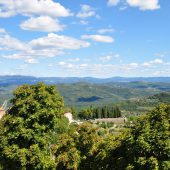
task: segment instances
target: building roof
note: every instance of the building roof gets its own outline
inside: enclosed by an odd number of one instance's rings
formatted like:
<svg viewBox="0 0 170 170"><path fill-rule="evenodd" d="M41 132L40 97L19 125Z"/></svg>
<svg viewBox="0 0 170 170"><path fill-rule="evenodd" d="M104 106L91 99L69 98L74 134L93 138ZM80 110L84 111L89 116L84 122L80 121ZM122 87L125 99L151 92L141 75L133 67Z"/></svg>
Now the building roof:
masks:
<svg viewBox="0 0 170 170"><path fill-rule="evenodd" d="M120 118L100 118L93 120L96 122L112 122L119 123L123 123L127 121L127 119L122 117L118 117Z"/></svg>

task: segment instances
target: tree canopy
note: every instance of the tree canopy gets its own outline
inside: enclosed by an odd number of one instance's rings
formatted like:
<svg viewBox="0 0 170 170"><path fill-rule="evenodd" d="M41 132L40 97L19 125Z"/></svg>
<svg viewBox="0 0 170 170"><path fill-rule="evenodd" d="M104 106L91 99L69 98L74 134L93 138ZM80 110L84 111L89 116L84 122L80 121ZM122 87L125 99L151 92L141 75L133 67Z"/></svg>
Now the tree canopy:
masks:
<svg viewBox="0 0 170 170"><path fill-rule="evenodd" d="M55 132L59 119L61 119L63 115L63 107L64 105L62 97L58 93L55 86L48 86L43 83L39 83L35 85L24 85L17 88L14 92L14 97L11 101L11 105L12 105L7 114L2 121L3 128L0 133L0 159L1 163L5 169L48 169L54 167L54 161L52 158L50 149L51 145L51 135Z"/></svg>
<svg viewBox="0 0 170 170"><path fill-rule="evenodd" d="M43 83L39 83L35 85L25 85L21 86L14 91L14 96L11 102L11 106L7 113L0 122L0 169L7 170L50 170L54 169L59 170L126 170L170 170L170 125L170 105L161 104L144 115L140 116L130 124L126 124L119 133L115 135L111 133L107 133L103 135L99 133L101 127L96 124L87 122L79 124L69 124L67 119L64 116L64 103L62 98L58 93L55 86L47 85ZM110 116L108 113L109 108L103 107L99 109L103 116ZM110 108L118 116L121 114L119 108ZM92 113L90 109L87 112L87 116L91 117Z"/></svg>

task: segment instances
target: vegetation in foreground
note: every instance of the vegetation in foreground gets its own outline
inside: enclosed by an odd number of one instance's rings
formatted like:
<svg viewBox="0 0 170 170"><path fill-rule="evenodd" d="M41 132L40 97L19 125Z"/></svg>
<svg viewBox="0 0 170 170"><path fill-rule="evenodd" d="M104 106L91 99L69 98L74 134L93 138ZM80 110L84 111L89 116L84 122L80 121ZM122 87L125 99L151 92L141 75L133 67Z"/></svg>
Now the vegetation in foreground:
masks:
<svg viewBox="0 0 170 170"><path fill-rule="evenodd" d="M64 116L64 103L62 98L58 93L55 86L48 86L42 83L39 83L35 85L25 85L21 86L14 91L14 97L11 101L11 107L6 115L0 120L0 169L9 170L35 170L33 169L42 170L52 169L63 170L91 170L139 170L166 170L170 169L170 133L169 129L170 115L170 105L166 104L161 104L146 114L141 116L135 121L124 128L116 135L109 133L107 135L102 133L99 126L87 122L79 125L75 124L69 124L67 119Z"/></svg>

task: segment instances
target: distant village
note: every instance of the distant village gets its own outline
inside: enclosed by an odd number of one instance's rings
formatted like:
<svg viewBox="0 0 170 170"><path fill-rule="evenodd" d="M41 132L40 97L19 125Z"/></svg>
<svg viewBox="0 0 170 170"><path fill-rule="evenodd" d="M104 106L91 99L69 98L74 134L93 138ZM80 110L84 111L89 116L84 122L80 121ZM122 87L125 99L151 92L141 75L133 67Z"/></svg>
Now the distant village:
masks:
<svg viewBox="0 0 170 170"><path fill-rule="evenodd" d="M127 122L127 118L125 117L121 117L117 118L100 118L88 120L94 123L108 123L109 122L118 124L122 124L126 122ZM69 121L69 123L73 123L74 122L80 124L78 123L83 123L83 122L76 120L73 119L73 116L71 112L68 112L64 114L66 118L67 117Z"/></svg>

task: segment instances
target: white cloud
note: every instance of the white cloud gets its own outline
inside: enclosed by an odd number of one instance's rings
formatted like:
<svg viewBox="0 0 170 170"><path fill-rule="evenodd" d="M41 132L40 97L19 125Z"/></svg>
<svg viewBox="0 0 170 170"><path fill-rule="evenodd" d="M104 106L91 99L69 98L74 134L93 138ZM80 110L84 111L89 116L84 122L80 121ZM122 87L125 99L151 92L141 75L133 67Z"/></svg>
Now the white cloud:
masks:
<svg viewBox="0 0 170 170"><path fill-rule="evenodd" d="M10 55L6 55L2 56L3 58L12 59L23 59L25 57L19 54L12 54Z"/></svg>
<svg viewBox="0 0 170 170"><path fill-rule="evenodd" d="M80 64L79 67L88 67L88 64Z"/></svg>
<svg viewBox="0 0 170 170"><path fill-rule="evenodd" d="M24 60L26 61L25 62L29 64L35 64L39 63L38 60L37 60L33 58L28 58Z"/></svg>
<svg viewBox="0 0 170 170"><path fill-rule="evenodd" d="M108 0L108 4L107 2L108 6L115 6L121 1L119 0Z"/></svg>
<svg viewBox="0 0 170 170"><path fill-rule="evenodd" d="M80 23L82 25L88 25L89 22L84 20L81 20Z"/></svg>
<svg viewBox="0 0 170 170"><path fill-rule="evenodd" d="M121 11L123 11L127 9L127 6L123 5L125 6L122 6L118 9Z"/></svg>
<svg viewBox="0 0 170 170"><path fill-rule="evenodd" d="M4 50L25 50L26 48L26 44L17 39L10 36L6 34L2 36L0 36L0 48Z"/></svg>
<svg viewBox="0 0 170 170"><path fill-rule="evenodd" d="M48 64L48 67L53 67L55 65L53 64Z"/></svg>
<svg viewBox="0 0 170 170"><path fill-rule="evenodd" d="M125 1L129 6L133 7L137 7L141 10L155 10L160 8L159 1L160 0L124 0L122 1L124 4L125 5ZM119 0L108 0L107 5L110 6L115 6L120 2L122 2ZM123 10L127 8L127 6L122 6L124 7L120 7L120 10Z"/></svg>
<svg viewBox="0 0 170 170"><path fill-rule="evenodd" d="M37 31L48 32L54 32L61 31L63 30L65 26L60 24L58 20L47 16L42 16L38 17L33 17L27 20L22 23L21 23L20 27L25 30Z"/></svg>
<svg viewBox="0 0 170 170"><path fill-rule="evenodd" d="M6 33L6 30L4 28L0 28L0 34L2 34Z"/></svg>
<svg viewBox="0 0 170 170"><path fill-rule="evenodd" d="M59 56L64 54L64 51L63 51L59 49L45 48L37 49L33 49L33 47L29 47L32 49L28 49L28 50L24 52L24 56L27 57L34 57L38 58L36 57L43 58L41 57L45 58L50 57L54 57Z"/></svg>
<svg viewBox="0 0 170 170"><path fill-rule="evenodd" d="M116 68L115 65L109 64L97 64L93 63L89 64L83 63L84 64L74 65L73 69L72 67L71 69L73 74L75 74L75 76L84 76L82 75L97 77L107 76L109 75L110 77L111 73L113 76L113 71L114 73L116 69L114 68Z"/></svg>
<svg viewBox="0 0 170 170"><path fill-rule="evenodd" d="M52 0L1 0L0 3L1 8L0 13L0 17L10 17L18 14L25 15L44 15L54 17L66 17L70 15L71 15L70 11L64 7L59 3L55 2Z"/></svg>
<svg viewBox="0 0 170 170"><path fill-rule="evenodd" d="M133 7L137 7L141 10L155 10L160 8L159 1L160 0L126 0L129 5Z"/></svg>
<svg viewBox="0 0 170 170"><path fill-rule="evenodd" d="M24 70L29 66L26 64L22 64L24 65L21 65L17 68L15 69L20 70Z"/></svg>
<svg viewBox="0 0 170 170"><path fill-rule="evenodd" d="M67 68L73 68L74 67L73 64L69 64L68 63Z"/></svg>
<svg viewBox="0 0 170 170"><path fill-rule="evenodd" d="M100 34L110 33L114 32L114 29L110 28L106 28L102 29L99 29L97 32Z"/></svg>
<svg viewBox="0 0 170 170"><path fill-rule="evenodd" d="M58 63L59 66L63 66L67 64L66 63L62 61Z"/></svg>
<svg viewBox="0 0 170 170"><path fill-rule="evenodd" d="M151 66L151 63L147 62L144 62L142 65L142 66L149 67Z"/></svg>
<svg viewBox="0 0 170 170"><path fill-rule="evenodd" d="M84 35L83 34L82 39L90 39L97 42L111 43L115 42L114 41L114 40L111 36L97 35Z"/></svg>
<svg viewBox="0 0 170 170"><path fill-rule="evenodd" d="M66 68L72 68L74 65L70 63L67 63L63 61L60 62L56 65L59 66Z"/></svg>
<svg viewBox="0 0 170 170"><path fill-rule="evenodd" d="M52 33L48 34L48 36L39 38L34 40L33 40L29 43L32 48L35 49L60 49L58 50L67 49L72 49L74 50L82 48L88 47L90 44L87 42L70 37L61 35L53 34L55 33Z"/></svg>
<svg viewBox="0 0 170 170"><path fill-rule="evenodd" d="M69 63L68 61L63 61L57 64L58 67L55 67L55 65L53 65L53 69L56 69L61 72L61 76L69 76L70 74L69 75L70 71L72 73L71 76L75 76L82 77L86 76L99 77L104 77L123 76L133 76L131 77L138 76L144 76L142 75L149 76L153 76L153 74L162 75L169 75L170 73L170 71L169 66L168 68L165 62L164 62L161 64L156 64L155 67L147 67L145 66L141 63L131 62L133 63L121 63L117 64L103 63L95 63L91 62L85 63L74 63L74 65ZM160 61L152 60L145 63L153 62L160 63ZM65 70L63 73L63 69Z"/></svg>
<svg viewBox="0 0 170 170"><path fill-rule="evenodd" d="M165 57L165 53L155 53L155 56L162 58Z"/></svg>
<svg viewBox="0 0 170 170"><path fill-rule="evenodd" d="M128 66L132 67L130 68L135 68L139 66L139 64L137 63L130 63Z"/></svg>
<svg viewBox="0 0 170 170"><path fill-rule="evenodd" d="M147 67L151 67L159 64L164 64L164 61L160 59L155 59L153 60L148 62L144 62L142 65Z"/></svg>
<svg viewBox="0 0 170 170"><path fill-rule="evenodd" d="M160 59L156 59L152 61L150 61L150 63L155 64L162 64L163 62L164 61Z"/></svg>
<svg viewBox="0 0 170 170"><path fill-rule="evenodd" d="M101 60L103 62L107 62L113 59L113 56L109 55L106 56L98 58L100 59L98 60Z"/></svg>
<svg viewBox="0 0 170 170"><path fill-rule="evenodd" d="M4 52L3 56L2 54L0 55L4 58L11 59L19 59L23 60L27 63L37 63L37 58L41 58L54 57L65 54L65 50L76 50L90 46L90 43L72 37L59 35L52 33L48 34L48 36L38 38L26 43L23 42L17 39L12 37L6 33L1 35L0 38L0 50Z"/></svg>
<svg viewBox="0 0 170 170"><path fill-rule="evenodd" d="M86 18L94 16L96 16L96 13L94 9L88 5L84 4L85 5L81 5L81 11L77 13L79 14L75 15L79 18Z"/></svg>
<svg viewBox="0 0 170 170"><path fill-rule="evenodd" d="M80 58L73 58L68 60L70 62L79 62L80 60Z"/></svg>
<svg viewBox="0 0 170 170"><path fill-rule="evenodd" d="M121 58L120 54L115 54L113 57L117 59L120 59Z"/></svg>

